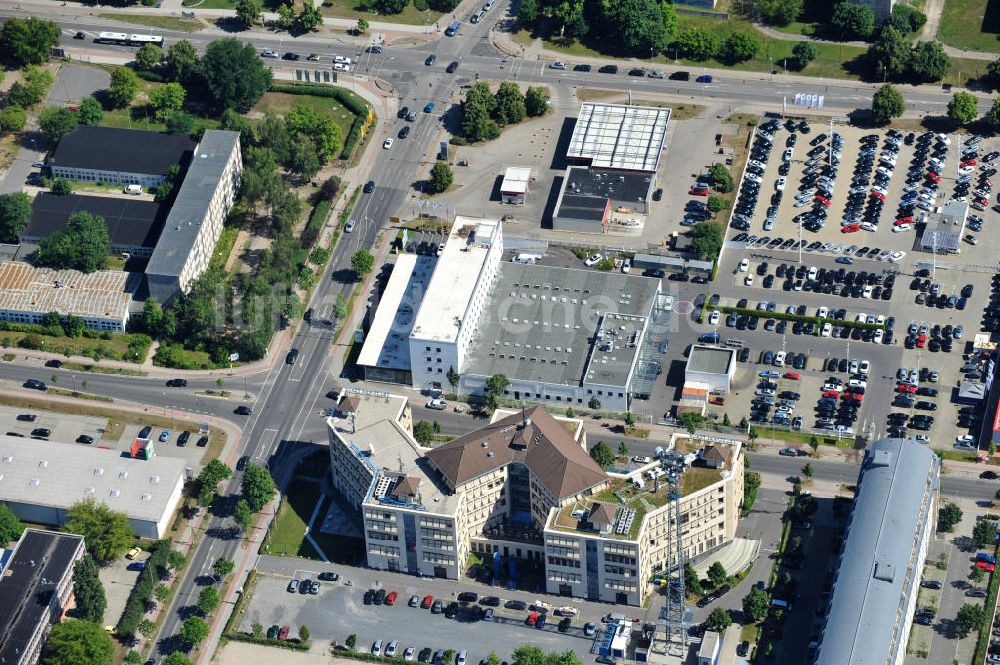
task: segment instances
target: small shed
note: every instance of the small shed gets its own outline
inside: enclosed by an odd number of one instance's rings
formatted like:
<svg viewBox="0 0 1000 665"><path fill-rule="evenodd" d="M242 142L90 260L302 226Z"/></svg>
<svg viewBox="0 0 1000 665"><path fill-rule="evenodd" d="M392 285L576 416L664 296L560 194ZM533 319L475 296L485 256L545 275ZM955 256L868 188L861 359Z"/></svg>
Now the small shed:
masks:
<svg viewBox="0 0 1000 665"><path fill-rule="evenodd" d="M525 203L531 176L531 169L528 167L507 167L500 189L502 203L509 204L522 205Z"/></svg>

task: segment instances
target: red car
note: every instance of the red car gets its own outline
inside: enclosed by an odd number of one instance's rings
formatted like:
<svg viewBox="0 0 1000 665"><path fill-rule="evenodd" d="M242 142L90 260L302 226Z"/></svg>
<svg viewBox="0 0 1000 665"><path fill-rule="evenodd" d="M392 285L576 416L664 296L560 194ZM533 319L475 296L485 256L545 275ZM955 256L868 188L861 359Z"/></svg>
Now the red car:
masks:
<svg viewBox="0 0 1000 665"><path fill-rule="evenodd" d="M910 216L905 216L898 218L895 222L896 224L911 223L913 222L913 218Z"/></svg>
<svg viewBox="0 0 1000 665"><path fill-rule="evenodd" d="M786 372L783 376L784 379L798 380L801 378L800 374L795 372Z"/></svg>
<svg viewBox="0 0 1000 665"><path fill-rule="evenodd" d="M724 406L726 403L725 397L717 396L710 399L710 404Z"/></svg>
<svg viewBox="0 0 1000 665"><path fill-rule="evenodd" d="M871 195L874 198L876 198L884 202L886 199L885 195L879 192L875 191L873 191Z"/></svg>
<svg viewBox="0 0 1000 665"><path fill-rule="evenodd" d="M830 390L823 393L823 397L826 398L838 398L840 397L840 393L838 391Z"/></svg>
<svg viewBox="0 0 1000 665"><path fill-rule="evenodd" d="M831 203L830 199L823 198L821 197L817 197L817 201L823 205L823 206L828 207L832 204Z"/></svg>
<svg viewBox="0 0 1000 665"><path fill-rule="evenodd" d="M970 159L962 162L961 161L961 165L962 167L969 166L974 166L978 163L976 159Z"/></svg>
<svg viewBox="0 0 1000 665"><path fill-rule="evenodd" d="M390 606L394 604L398 596L397 592L391 591L386 597L385 604Z"/></svg>
<svg viewBox="0 0 1000 665"><path fill-rule="evenodd" d="M425 609L430 608L433 603L434 597L431 595L426 595L421 604L421 607Z"/></svg>
<svg viewBox="0 0 1000 665"><path fill-rule="evenodd" d="M841 230L842 233L852 233L860 231L860 224L853 223L842 227Z"/></svg>
<svg viewBox="0 0 1000 665"><path fill-rule="evenodd" d="M975 563L976 567L982 569L987 572L993 572L995 568L995 564L989 563L985 561L976 561Z"/></svg>
<svg viewBox="0 0 1000 665"><path fill-rule="evenodd" d="M986 180L981 182L982 186L987 187L992 187L993 183L991 180Z"/></svg>
<svg viewBox="0 0 1000 665"><path fill-rule="evenodd" d="M689 194L699 196L708 196L709 192L708 188L693 187L689 190Z"/></svg>
<svg viewBox="0 0 1000 665"><path fill-rule="evenodd" d="M859 402L863 401L863 395L856 393L844 393L842 396L843 399L847 399Z"/></svg>
<svg viewBox="0 0 1000 665"><path fill-rule="evenodd" d="M907 393L912 394L916 392L917 386L910 384L900 383L897 387L897 391L901 393Z"/></svg>
<svg viewBox="0 0 1000 665"><path fill-rule="evenodd" d="M284 626L282 626L278 634L277 639L283 641L287 639L291 628L287 625Z"/></svg>
<svg viewBox="0 0 1000 665"><path fill-rule="evenodd" d="M927 177L928 180L936 184L940 182L941 178L935 174L929 174Z"/></svg>
<svg viewBox="0 0 1000 665"><path fill-rule="evenodd" d="M527 617L526 621L527 625L531 626L535 626L541 614L537 612L533 612Z"/></svg>
<svg viewBox="0 0 1000 665"><path fill-rule="evenodd" d="M917 338L916 344L917 348L925 348L926 340L926 336L922 335Z"/></svg>

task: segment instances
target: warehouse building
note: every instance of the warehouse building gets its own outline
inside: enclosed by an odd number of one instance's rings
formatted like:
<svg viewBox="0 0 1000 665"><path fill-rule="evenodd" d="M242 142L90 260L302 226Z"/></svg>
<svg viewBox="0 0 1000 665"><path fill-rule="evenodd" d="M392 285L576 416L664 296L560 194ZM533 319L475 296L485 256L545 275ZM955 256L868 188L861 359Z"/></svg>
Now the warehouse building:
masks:
<svg viewBox="0 0 1000 665"><path fill-rule="evenodd" d="M964 201L950 200L936 211L927 213L924 220L925 224L923 234L921 238L921 248L926 251L937 253L959 253L969 208L968 203Z"/></svg>
<svg viewBox="0 0 1000 665"><path fill-rule="evenodd" d="M236 198L242 173L242 158L238 131L207 130L194 151L194 155L168 216L156 247L146 268L146 276L150 296L162 304L187 291L192 281L201 276L208 267L225 220Z"/></svg>
<svg viewBox="0 0 1000 665"><path fill-rule="evenodd" d="M73 270L58 270L35 268L28 264L19 262L2 262L0 266L0 320L14 323L39 324L45 315L51 312L80 317L89 329L104 332L125 332L129 317L129 308L132 302L132 291L128 273L117 271L101 271L86 273Z"/></svg>
<svg viewBox="0 0 1000 665"><path fill-rule="evenodd" d="M736 351L730 348L695 344L691 348L685 370L685 383L695 383L706 384L711 391L728 393L735 373L736 363Z"/></svg>
<svg viewBox="0 0 1000 665"><path fill-rule="evenodd" d="M595 102L584 102L581 106L567 150L566 159L573 164L617 171L633 171L655 174L666 138L667 129L671 110L666 108Z"/></svg>
<svg viewBox="0 0 1000 665"><path fill-rule="evenodd" d="M85 554L85 545L83 536L31 529L25 529L5 564L0 563L0 661L5 665L33 665L37 663L52 625L59 623L70 605L75 565Z"/></svg>
<svg viewBox="0 0 1000 665"><path fill-rule="evenodd" d="M837 565L837 571L815 662L819 665L869 665L900 664L904 662L925 559L937 512L940 469L940 462L930 449L907 439L882 439L865 451L846 538Z"/></svg>
<svg viewBox="0 0 1000 665"><path fill-rule="evenodd" d="M137 130L79 124L61 139L48 164L54 178L76 181L105 183L117 185L140 185L147 188L157 187L164 182L171 166L177 164L183 168L191 156L195 143L189 136Z"/></svg>
<svg viewBox="0 0 1000 665"><path fill-rule="evenodd" d="M553 215L553 229L601 234L611 222L610 217L613 211L624 215L648 213L648 203L654 174L639 172L615 171L578 166L568 168L561 187Z"/></svg>
<svg viewBox="0 0 1000 665"><path fill-rule="evenodd" d="M648 488L630 493L628 503L620 505L614 494L626 481L608 476L589 456L582 421L551 416L540 405L514 413L496 412L491 423L432 449L423 449L413 440L411 419L405 398L381 392L344 390L333 417L327 419L333 485L355 511L364 528L368 567L458 580L467 570L471 554L488 563L483 568L511 579L526 561L543 569L548 593L640 606L653 589L645 582L664 569L677 550L669 544L675 506L667 499L668 485L652 479ZM681 481L680 515L685 531L685 556L695 559L733 539L742 499L743 465L739 445L704 454L715 466L689 469L690 483Z"/></svg>
<svg viewBox="0 0 1000 665"><path fill-rule="evenodd" d="M24 522L59 526L65 523L69 507L89 497L127 515L136 537L162 539L181 498L186 462L179 458L156 456L148 461L119 456L115 451L94 447L0 435L0 502L5 504Z"/></svg>
<svg viewBox="0 0 1000 665"><path fill-rule="evenodd" d="M47 192L41 192L34 198L30 223L19 236L22 243L38 243L47 236L65 230L70 217L79 212L86 212L103 218L107 224L110 242L109 252L113 255L127 255L131 257L147 257L152 254L162 230L167 211L161 204L153 201L114 197L88 196L73 194L60 196Z"/></svg>

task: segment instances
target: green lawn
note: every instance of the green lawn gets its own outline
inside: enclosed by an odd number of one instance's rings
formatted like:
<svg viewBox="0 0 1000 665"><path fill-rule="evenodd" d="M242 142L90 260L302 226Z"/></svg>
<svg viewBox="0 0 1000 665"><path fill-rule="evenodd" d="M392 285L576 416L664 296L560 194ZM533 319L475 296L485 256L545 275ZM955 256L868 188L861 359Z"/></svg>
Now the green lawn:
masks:
<svg viewBox="0 0 1000 665"><path fill-rule="evenodd" d="M346 138L356 117L334 98L273 92L267 92L253 110L261 113L269 111L281 116L288 112L294 105L301 104L307 106L321 113L329 113L341 129L342 135Z"/></svg>
<svg viewBox="0 0 1000 665"><path fill-rule="evenodd" d="M942 42L961 49L1000 53L1000 2L988 0L945 0L937 37ZM992 3L992 10L987 17L987 9Z"/></svg>
<svg viewBox="0 0 1000 665"><path fill-rule="evenodd" d="M161 132L165 130L165 124L157 120L150 109L144 105L122 108L109 111L105 111L100 124L105 126L136 129ZM194 116L194 133L203 128L208 129L218 129L219 121L214 118L208 118Z"/></svg>
<svg viewBox="0 0 1000 665"><path fill-rule="evenodd" d="M265 545L265 551L270 554L278 555L305 556L315 559L313 549L305 539L305 530L310 517L321 496L318 488L313 482L295 481L290 485L276 519L272 527L270 535Z"/></svg>
<svg viewBox="0 0 1000 665"><path fill-rule="evenodd" d="M156 28L189 32L197 32L205 27L201 22L194 20L181 19L173 17L125 13L99 13L99 17Z"/></svg>
<svg viewBox="0 0 1000 665"><path fill-rule="evenodd" d="M27 337L31 337L41 341L39 350L67 355L80 355L98 359L107 358L117 360L141 362L144 358L137 359L130 357L129 348L129 341L130 335L125 333L111 333L109 339L82 337L51 336L34 333L0 330L0 346L7 348L20 347L23 339ZM148 352L147 346L144 352Z"/></svg>
<svg viewBox="0 0 1000 665"><path fill-rule="evenodd" d="M440 20L443 14L429 9L425 11L418 11L410 1L401 14L381 15L357 9L358 4L357 0L324 0L322 8L322 15L337 18L355 19L364 18L370 22L381 22L417 25L429 25L433 28L434 24Z"/></svg>

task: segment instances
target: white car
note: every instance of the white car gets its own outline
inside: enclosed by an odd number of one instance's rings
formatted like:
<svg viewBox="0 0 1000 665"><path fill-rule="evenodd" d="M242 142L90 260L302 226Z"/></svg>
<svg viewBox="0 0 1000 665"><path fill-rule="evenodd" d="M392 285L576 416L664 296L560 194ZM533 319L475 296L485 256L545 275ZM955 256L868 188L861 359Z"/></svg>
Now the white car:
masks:
<svg viewBox="0 0 1000 665"><path fill-rule="evenodd" d="M749 268L749 259L744 258L740 261L739 268L739 272L747 272Z"/></svg>
<svg viewBox="0 0 1000 665"><path fill-rule="evenodd" d="M785 188L788 180L784 177L779 177L776 181L775 186L776 191L783 191Z"/></svg>
<svg viewBox="0 0 1000 665"><path fill-rule="evenodd" d="M916 435L913 437L915 441L922 443L929 443L930 439L928 435L924 435L920 434L922 435Z"/></svg>
<svg viewBox="0 0 1000 665"><path fill-rule="evenodd" d="M882 329L878 329L875 333L873 338L873 342L877 344L882 344L884 337L884 332Z"/></svg>
<svg viewBox="0 0 1000 665"><path fill-rule="evenodd" d="M787 162L791 161L793 154L793 148L789 148L784 151L783 156L783 161Z"/></svg>
<svg viewBox="0 0 1000 665"><path fill-rule="evenodd" d="M278 58L279 56L277 52L271 49L266 49L261 52L261 57L268 58Z"/></svg>
<svg viewBox="0 0 1000 665"><path fill-rule="evenodd" d="M623 262L621 268L621 272L625 274L629 274L632 266L632 259L626 258Z"/></svg>
<svg viewBox="0 0 1000 665"><path fill-rule="evenodd" d="M415 658L415 647L410 646L405 649L403 656L404 660L409 661L413 661Z"/></svg>
<svg viewBox="0 0 1000 665"><path fill-rule="evenodd" d="M445 410L447 407L447 401L437 398L431 400L426 403L426 408L434 410Z"/></svg>
<svg viewBox="0 0 1000 665"><path fill-rule="evenodd" d="M384 655L388 658L395 657L398 646L398 640L392 640L386 647Z"/></svg>
<svg viewBox="0 0 1000 665"><path fill-rule="evenodd" d="M901 261L906 255L906 251L896 251L888 254L887 260L894 263Z"/></svg>
<svg viewBox="0 0 1000 665"><path fill-rule="evenodd" d="M821 332L821 336L825 337L829 337L832 332L832 325L829 323L825 323L822 328Z"/></svg>
<svg viewBox="0 0 1000 665"><path fill-rule="evenodd" d="M745 176L746 179L759 185L762 181L760 177L752 173L746 173Z"/></svg>
<svg viewBox="0 0 1000 665"><path fill-rule="evenodd" d="M566 69L566 65L564 62L558 61L550 64L549 67L553 69L561 70L565 70Z"/></svg>
<svg viewBox="0 0 1000 665"><path fill-rule="evenodd" d="M861 360L859 367L859 372L863 374L868 374L870 367L870 360Z"/></svg>
<svg viewBox="0 0 1000 665"><path fill-rule="evenodd" d="M766 167L766 163L756 160L750 160L749 164L753 166L757 167L761 169L765 169Z"/></svg>
<svg viewBox="0 0 1000 665"><path fill-rule="evenodd" d="M899 225L895 225L891 228L893 233L900 233L910 231L915 227L909 223L904 223Z"/></svg>
<svg viewBox="0 0 1000 665"><path fill-rule="evenodd" d="M937 140L945 145L950 145L951 141L948 135L943 133L938 133L936 136Z"/></svg>
<svg viewBox="0 0 1000 665"><path fill-rule="evenodd" d="M826 318L830 312L827 307L823 306L818 308L817 313L817 318Z"/></svg>
<svg viewBox="0 0 1000 665"><path fill-rule="evenodd" d="M721 316L721 312L718 310L714 310L709 317L709 324L714 326L719 324Z"/></svg>
<svg viewBox="0 0 1000 665"><path fill-rule="evenodd" d="M372 645L371 650L371 654L375 656L380 656L382 651L382 640L376 640Z"/></svg>
<svg viewBox="0 0 1000 665"><path fill-rule="evenodd" d="M393 143L393 138L388 138L383 142L383 148L385 149L389 149L392 147Z"/></svg>
<svg viewBox="0 0 1000 665"><path fill-rule="evenodd" d="M754 282L754 276L750 274L749 274L745 277L744 282L746 286L752 286Z"/></svg>
<svg viewBox="0 0 1000 665"><path fill-rule="evenodd" d="M600 253L595 253L590 256L584 261L585 266L590 267L594 266L603 259L603 255Z"/></svg>
<svg viewBox="0 0 1000 665"><path fill-rule="evenodd" d="M352 62L351 58L344 56L334 56L334 63L341 64L350 65Z"/></svg>
<svg viewBox="0 0 1000 665"><path fill-rule="evenodd" d="M335 71L350 72L350 66L346 64L341 63L337 63L332 66Z"/></svg>

